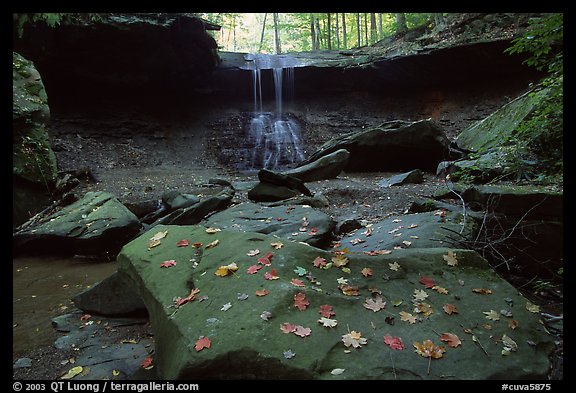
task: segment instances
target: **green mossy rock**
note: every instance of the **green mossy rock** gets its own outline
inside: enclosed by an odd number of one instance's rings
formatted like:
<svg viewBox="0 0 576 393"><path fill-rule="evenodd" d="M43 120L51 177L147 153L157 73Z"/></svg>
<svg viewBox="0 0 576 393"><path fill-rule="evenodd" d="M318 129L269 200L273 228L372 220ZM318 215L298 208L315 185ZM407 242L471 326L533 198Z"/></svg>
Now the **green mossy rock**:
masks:
<svg viewBox="0 0 576 393"><path fill-rule="evenodd" d="M208 234L204 226L158 226L126 245L118 256L119 272L142 297L150 316L155 335L155 364L161 379L501 379L545 379L549 366L548 356L554 342L539 321L539 314L526 310L527 300L512 286L494 273L483 258L473 251L441 248L394 250L391 254L370 257L362 254L347 254L349 273L335 267L323 269L314 266L313 261L320 256L330 263L334 253L287 240L279 250L272 245L279 239L261 234L224 231ZM416 353L412 343L428 340L447 349L442 358L429 360ZM427 316L414 311L413 299L416 291L424 290L428 296L425 301L434 312ZM332 305L337 327L323 327L319 322L321 305ZM359 332L368 342L358 348L346 347L341 338L352 331ZM378 289L387 305L376 313L362 306ZM250 275L246 270L267 252L272 252L271 265ZM309 335L304 337L281 331L280 326L285 322L311 329ZM447 332L457 334L463 344L453 349L440 340L440 335ZM402 338L404 350L393 350L382 342L385 335ZM424 275L448 291L447 295L428 288L419 282ZM223 278L214 274L218 268L235 262L239 269ZM358 296L347 296L339 289L339 279L358 289ZM194 300L175 308L175 298L186 298L193 288L200 290ZM294 307L294 297L303 293L310 304L304 311ZM502 354L505 336L513 340L518 347L508 355ZM458 266L448 266L444 258L450 250L456 254ZM202 247L176 247L181 239L203 243ZM195 349L196 341L207 336L211 343L209 348ZM159 232L167 232L158 245L150 247L150 239ZM448 315L442 310L445 304L454 304L459 312ZM400 311L416 316L414 325L402 320ZM166 260L175 260L177 264L169 268L159 267ZM479 294L472 291L476 288L489 289L491 294ZM273 268L279 279L264 279ZM360 272L366 268L372 269L372 275L366 277ZM256 296L256 290L269 290L267 296ZM246 255L255 248L261 252L255 256ZM397 272L389 268L392 262L399 265ZM510 328L511 319L519 324L514 330ZM343 373L334 376L333 369L344 369ZM214 240L219 240L218 246L207 248ZM495 320L486 319L487 314L494 315ZM271 313L268 319L262 318L265 312Z"/></svg>

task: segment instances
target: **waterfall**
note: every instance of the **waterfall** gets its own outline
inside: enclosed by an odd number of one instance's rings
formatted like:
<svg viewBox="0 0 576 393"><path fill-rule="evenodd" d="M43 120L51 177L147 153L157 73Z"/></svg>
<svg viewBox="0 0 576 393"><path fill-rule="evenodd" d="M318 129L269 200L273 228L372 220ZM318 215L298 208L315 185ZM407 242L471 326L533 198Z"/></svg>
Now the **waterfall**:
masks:
<svg viewBox="0 0 576 393"><path fill-rule="evenodd" d="M301 161L305 158L302 150L300 132L300 128L293 114L283 112L283 98L284 92L288 99L292 100L294 96L294 66L286 63L281 56L254 55L250 58L253 63L252 67L252 89L254 101L254 113L248 127L248 136L254 147L250 156L250 166L254 169L279 169ZM274 113L263 111L262 82L262 73L263 69L271 69L274 86L275 109Z"/></svg>

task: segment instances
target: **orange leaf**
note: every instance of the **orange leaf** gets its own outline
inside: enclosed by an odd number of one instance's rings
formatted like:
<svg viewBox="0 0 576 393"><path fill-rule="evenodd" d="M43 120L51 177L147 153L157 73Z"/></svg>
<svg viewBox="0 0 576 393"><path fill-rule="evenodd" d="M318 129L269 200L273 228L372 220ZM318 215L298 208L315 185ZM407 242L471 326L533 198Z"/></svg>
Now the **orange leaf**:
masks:
<svg viewBox="0 0 576 393"><path fill-rule="evenodd" d="M515 330L518 326L518 321L513 319L509 319L511 320L508 320L508 326L510 329Z"/></svg>
<svg viewBox="0 0 576 393"><path fill-rule="evenodd" d="M357 287L344 284L338 287L342 292L344 294L348 296L359 296L359 288Z"/></svg>
<svg viewBox="0 0 576 393"><path fill-rule="evenodd" d="M195 350L198 352L205 348L210 348L211 344L210 338L203 336L195 342Z"/></svg>
<svg viewBox="0 0 576 393"><path fill-rule="evenodd" d="M290 283L293 285L299 287L305 287L305 285L303 281L299 279L295 279L295 278L290 281Z"/></svg>
<svg viewBox="0 0 576 393"><path fill-rule="evenodd" d="M475 288L471 290L475 293L476 293L484 295L492 294L492 291L490 289L480 288Z"/></svg>
<svg viewBox="0 0 576 393"><path fill-rule="evenodd" d="M457 335L456 335L452 333L443 333L441 336L440 341L446 342L448 346L454 348L462 344L461 343L461 342Z"/></svg>
<svg viewBox="0 0 576 393"><path fill-rule="evenodd" d="M267 289L263 289L261 290L257 290L256 289L255 294L260 297L265 296L270 293L269 292Z"/></svg>
<svg viewBox="0 0 576 393"><path fill-rule="evenodd" d="M189 244L189 240L185 239L181 239L183 240L178 241L176 245L178 246L176 247L187 247Z"/></svg>
<svg viewBox="0 0 576 393"><path fill-rule="evenodd" d="M437 359L442 358L445 351L445 348L441 346L437 346L430 340L425 340L422 344L416 341L413 342L413 346L417 349L414 350L420 355L426 358L430 358Z"/></svg>

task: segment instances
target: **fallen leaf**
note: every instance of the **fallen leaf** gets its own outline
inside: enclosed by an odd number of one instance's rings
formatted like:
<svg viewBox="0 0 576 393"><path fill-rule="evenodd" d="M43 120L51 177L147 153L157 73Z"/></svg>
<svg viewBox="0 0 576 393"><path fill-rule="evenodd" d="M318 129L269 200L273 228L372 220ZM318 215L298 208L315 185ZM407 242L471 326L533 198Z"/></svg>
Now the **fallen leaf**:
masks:
<svg viewBox="0 0 576 393"><path fill-rule="evenodd" d="M348 258L341 254L339 254L337 255L330 260L333 262L334 267L341 267L346 265L347 263L348 265L349 260Z"/></svg>
<svg viewBox="0 0 576 393"><path fill-rule="evenodd" d="M318 268L322 268L322 267L326 266L326 259L325 259L321 257L316 257L313 262L313 265Z"/></svg>
<svg viewBox="0 0 576 393"><path fill-rule="evenodd" d="M289 323L285 322L280 325L280 329L281 329L283 333L290 333L296 330L296 325Z"/></svg>
<svg viewBox="0 0 576 393"><path fill-rule="evenodd" d="M299 309L301 311L305 310L309 306L309 302L306 298L305 294L301 292L298 293L293 296L294 303L293 301L295 307Z"/></svg>
<svg viewBox="0 0 576 393"><path fill-rule="evenodd" d="M447 254L448 255L443 255L443 259L446 261L448 266L455 266L458 264L457 255L453 251L449 250Z"/></svg>
<svg viewBox="0 0 576 393"><path fill-rule="evenodd" d="M68 370L65 374L60 377L60 379L71 379L75 377L77 375L81 374L83 370L83 367L81 366L77 366Z"/></svg>
<svg viewBox="0 0 576 393"><path fill-rule="evenodd" d="M496 321L500 320L500 317L498 313L494 310L483 312L484 316L485 314L485 318L491 320Z"/></svg>
<svg viewBox="0 0 576 393"><path fill-rule="evenodd" d="M434 313L434 312L430 304L426 303L419 303L414 306L416 306L414 312L418 313L422 313L425 317L429 317L430 315Z"/></svg>
<svg viewBox="0 0 576 393"><path fill-rule="evenodd" d="M294 278L289 282L293 285L299 287L305 287L305 285L303 281L299 279Z"/></svg>
<svg viewBox="0 0 576 393"><path fill-rule="evenodd" d="M501 315L505 317L509 317L509 318L513 316L513 313L509 310L505 309L501 309L500 312Z"/></svg>
<svg viewBox="0 0 576 393"><path fill-rule="evenodd" d="M263 266L264 265L252 265L248 267L246 272L249 274L254 274L258 272Z"/></svg>
<svg viewBox="0 0 576 393"><path fill-rule="evenodd" d="M352 245L361 244L359 243L363 243L367 240L359 238L355 238L355 239L350 240L350 242Z"/></svg>
<svg viewBox="0 0 576 393"><path fill-rule="evenodd" d="M491 325L488 323L484 324L482 327L486 330L490 330L492 329L492 325Z"/></svg>
<svg viewBox="0 0 576 393"><path fill-rule="evenodd" d="M401 242L403 243L403 244L408 247L412 244L412 242L405 240Z"/></svg>
<svg viewBox="0 0 576 393"><path fill-rule="evenodd" d="M388 317L385 317L385 322L390 325L394 325L394 322L395 318L390 316L386 316Z"/></svg>
<svg viewBox="0 0 576 393"><path fill-rule="evenodd" d="M271 246L272 247L277 250L282 248L284 244L281 242L274 242L270 243Z"/></svg>
<svg viewBox="0 0 576 393"><path fill-rule="evenodd" d="M161 263L160 266L162 268L169 268L174 266L178 263L174 260L169 260Z"/></svg>
<svg viewBox="0 0 576 393"><path fill-rule="evenodd" d="M201 242L196 242L192 244L192 247L197 249L202 247L203 245L203 243Z"/></svg>
<svg viewBox="0 0 576 393"><path fill-rule="evenodd" d="M404 311L400 311L399 314L401 321L409 322L411 324L415 324L417 318L411 314Z"/></svg>
<svg viewBox="0 0 576 393"><path fill-rule="evenodd" d="M204 336L201 336L195 343L195 348L196 352L198 352L205 348L210 348L211 344L211 342L209 338Z"/></svg>
<svg viewBox="0 0 576 393"><path fill-rule="evenodd" d="M159 231L161 232L158 232L149 239L148 245L148 249L150 249L159 245L160 243L161 245L161 240L167 236L168 231L163 231L165 232Z"/></svg>
<svg viewBox="0 0 576 393"><path fill-rule="evenodd" d="M292 332L296 335L300 337L306 337L310 335L311 334L311 330L310 328L306 328L300 325L296 325L295 330Z"/></svg>
<svg viewBox="0 0 576 393"><path fill-rule="evenodd" d="M392 304L393 304L394 307L397 307L403 304L403 301L399 299L398 300L394 300Z"/></svg>
<svg viewBox="0 0 576 393"><path fill-rule="evenodd" d="M272 313L268 311L263 311L260 315L260 316L263 320L267 321L272 317Z"/></svg>
<svg viewBox="0 0 576 393"><path fill-rule="evenodd" d="M151 357L147 357L142 361L140 366L144 369L148 369L152 366L153 362L153 358Z"/></svg>
<svg viewBox="0 0 576 393"><path fill-rule="evenodd" d="M91 315L89 314L83 314L80 318L81 321L88 321L91 317Z"/></svg>
<svg viewBox="0 0 576 393"><path fill-rule="evenodd" d="M232 273L238 270L238 265L234 262L227 265L219 267L214 274L218 276L223 277L227 276Z"/></svg>
<svg viewBox="0 0 576 393"><path fill-rule="evenodd" d="M271 261L270 260L267 256L263 256L263 257L257 259L258 263L264 266L269 266L271 265Z"/></svg>
<svg viewBox="0 0 576 393"><path fill-rule="evenodd" d="M269 272L265 272L264 277L267 280L274 280L279 279L279 277L275 269L273 269Z"/></svg>
<svg viewBox="0 0 576 393"><path fill-rule="evenodd" d="M123 339L122 341L121 339L121 344L136 344L139 342L135 339Z"/></svg>
<svg viewBox="0 0 576 393"><path fill-rule="evenodd" d="M396 262L392 263L389 263L389 269L394 271L398 271L401 266Z"/></svg>
<svg viewBox="0 0 576 393"><path fill-rule="evenodd" d="M232 306L230 302L229 302L225 304L221 307L221 311L225 311L229 310Z"/></svg>
<svg viewBox="0 0 576 393"><path fill-rule="evenodd" d="M411 224L406 228L412 229L418 227L418 224L413 224L415 223Z"/></svg>
<svg viewBox="0 0 576 393"><path fill-rule="evenodd" d="M179 297L175 299L174 300L175 305L177 308L185 304L194 300L195 300L196 296L200 291L201 290L197 288L193 288L188 296L184 298Z"/></svg>
<svg viewBox="0 0 576 393"><path fill-rule="evenodd" d="M515 330L518 326L518 321L513 319L509 319L511 320L508 320L508 326L510 329Z"/></svg>
<svg viewBox="0 0 576 393"><path fill-rule="evenodd" d="M256 249L255 250L251 250L245 255L250 256L255 256L259 254L260 252L260 250Z"/></svg>
<svg viewBox="0 0 576 393"><path fill-rule="evenodd" d="M444 312L449 315L458 313L458 311L455 305L451 304L445 304L443 307Z"/></svg>
<svg viewBox="0 0 576 393"><path fill-rule="evenodd" d="M341 277L337 279L337 283L343 285L348 284L348 279L343 278L345 277Z"/></svg>
<svg viewBox="0 0 576 393"><path fill-rule="evenodd" d="M313 227L308 234L310 236L315 236L318 232L318 228L314 227Z"/></svg>
<svg viewBox="0 0 576 393"><path fill-rule="evenodd" d="M287 359L290 359L294 357L295 355L295 353L290 349L288 350L283 352L283 356Z"/></svg>
<svg viewBox="0 0 576 393"><path fill-rule="evenodd" d="M443 333L441 336L440 341L446 342L449 347L455 348L460 345L461 345L461 342L458 336L452 333Z"/></svg>
<svg viewBox="0 0 576 393"><path fill-rule="evenodd" d="M249 295L244 293L238 293L237 296L237 300L242 301L244 301L248 299L249 297Z"/></svg>
<svg viewBox="0 0 576 393"><path fill-rule="evenodd" d="M532 313L539 313L540 311L540 306L534 304L529 301L527 301L526 304L526 310L527 310Z"/></svg>
<svg viewBox="0 0 576 393"><path fill-rule="evenodd" d="M185 239L183 239L179 241L176 243L177 248L178 247L187 247L189 244L189 240Z"/></svg>
<svg viewBox="0 0 576 393"><path fill-rule="evenodd" d="M208 249L215 247L219 244L220 241L217 239L213 241L208 244L207 244L205 248Z"/></svg>
<svg viewBox="0 0 576 393"><path fill-rule="evenodd" d="M367 339L361 337L361 333L359 332L353 331L349 333L342 336L342 340L345 346L348 347L352 346L354 348L358 348L362 345L368 344L367 343Z"/></svg>
<svg viewBox="0 0 576 393"><path fill-rule="evenodd" d="M340 374L344 373L345 369L341 368L336 368L331 371L332 376L333 375L342 375Z"/></svg>
<svg viewBox="0 0 576 393"><path fill-rule="evenodd" d="M265 296L270 293L269 292L267 289L264 289L260 290L256 290L255 292L256 296L263 297L261 296Z"/></svg>
<svg viewBox="0 0 576 393"><path fill-rule="evenodd" d="M305 268L298 266L292 271L301 277L306 275L307 274L307 270Z"/></svg>
<svg viewBox="0 0 576 393"><path fill-rule="evenodd" d="M329 318L334 315L336 315L334 311L332 306L325 304L327 305L321 305L319 308L319 313L324 317Z"/></svg>
<svg viewBox="0 0 576 393"><path fill-rule="evenodd" d="M403 221L400 219L396 219L392 220L393 223L397 223Z"/></svg>
<svg viewBox="0 0 576 393"><path fill-rule="evenodd" d="M480 288L473 288L472 291L479 294L486 295L492 294L492 291L490 289Z"/></svg>
<svg viewBox="0 0 576 393"><path fill-rule="evenodd" d="M373 270L370 268L369 268L366 267L361 270L361 274L365 277L369 277L373 275Z"/></svg>
<svg viewBox="0 0 576 393"><path fill-rule="evenodd" d="M430 340L426 340L422 342L424 343L420 343L416 341L413 342L413 346L415 347L415 352L422 356L426 358L438 359L443 357L443 353L445 352L445 348L441 346L437 346Z"/></svg>
<svg viewBox="0 0 576 393"><path fill-rule="evenodd" d="M363 304L364 307L375 312L379 311L385 308L386 304L386 302L379 296L374 297L376 298L368 298Z"/></svg>
<svg viewBox="0 0 576 393"><path fill-rule="evenodd" d="M345 285L341 285L338 287L344 295L351 296L359 296L359 288L355 286L352 286L344 284Z"/></svg>
<svg viewBox="0 0 576 393"><path fill-rule="evenodd" d="M425 300L429 296L424 290L420 290L416 289L415 288L413 296L415 301L420 302Z"/></svg>
<svg viewBox="0 0 576 393"><path fill-rule="evenodd" d="M436 284L434 280L433 279L426 276L422 276L419 280L419 283L423 284L427 288L433 288Z"/></svg>
<svg viewBox="0 0 576 393"><path fill-rule="evenodd" d="M333 319L325 318L327 317L323 317L318 320L318 323L320 323L325 327L329 327L331 328L337 326L337 320Z"/></svg>
<svg viewBox="0 0 576 393"><path fill-rule="evenodd" d="M393 251L389 250L381 249L383 250L375 250L367 251L363 251L363 253L370 256L385 255L389 254Z"/></svg>
<svg viewBox="0 0 576 393"><path fill-rule="evenodd" d="M517 343L511 338L505 334L503 334L502 339L502 343L503 343L505 348L509 348L509 350L514 352L517 351L518 347Z"/></svg>
<svg viewBox="0 0 576 393"><path fill-rule="evenodd" d="M120 371L113 369L112 371L112 375L114 376L118 376L120 375Z"/></svg>
<svg viewBox="0 0 576 393"><path fill-rule="evenodd" d="M401 337L393 337L387 334L388 335L383 336L384 343L394 350L403 350L404 346Z"/></svg>
<svg viewBox="0 0 576 393"><path fill-rule="evenodd" d="M208 234L213 234L217 233L221 231L221 229L213 227L210 227L205 230L205 232Z"/></svg>

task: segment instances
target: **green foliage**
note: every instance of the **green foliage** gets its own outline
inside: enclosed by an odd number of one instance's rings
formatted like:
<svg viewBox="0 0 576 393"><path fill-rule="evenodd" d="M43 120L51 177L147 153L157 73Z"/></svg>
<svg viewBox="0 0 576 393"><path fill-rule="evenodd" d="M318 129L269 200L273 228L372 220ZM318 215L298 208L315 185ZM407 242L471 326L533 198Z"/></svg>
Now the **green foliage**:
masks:
<svg viewBox="0 0 576 393"><path fill-rule="evenodd" d="M543 169L549 173L561 173L563 169L563 54L562 50L563 28L563 14L550 14L531 21L529 29L524 35L513 40L512 46L504 52L511 54L520 53L527 53L532 55L523 62L539 70L547 69L547 75L539 84L538 89L548 89L548 93L545 99L541 101L530 116L518 126L514 138L518 145L517 153L521 152L536 155L545 165Z"/></svg>
<svg viewBox="0 0 576 393"><path fill-rule="evenodd" d="M26 24L42 22L45 23L50 27L54 27L59 25L62 23L76 23L84 21L96 21L101 19L101 15L94 13L25 13L21 14L14 14L13 17L17 31L18 37L21 38L23 34Z"/></svg>

